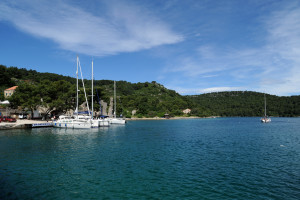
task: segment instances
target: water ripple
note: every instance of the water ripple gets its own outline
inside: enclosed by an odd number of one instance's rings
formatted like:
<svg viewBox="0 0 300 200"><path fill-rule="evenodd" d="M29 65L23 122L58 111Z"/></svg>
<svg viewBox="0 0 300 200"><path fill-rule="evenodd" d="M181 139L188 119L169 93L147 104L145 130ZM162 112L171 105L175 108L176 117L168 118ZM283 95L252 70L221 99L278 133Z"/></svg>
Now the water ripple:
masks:
<svg viewBox="0 0 300 200"><path fill-rule="evenodd" d="M13 130L0 132L0 199L171 199L298 199L300 188L300 118L274 118L271 124L267 126L260 124L258 118L221 118L213 119L147 121L131 121L124 126L117 126L106 129L81 130L53 129Z"/></svg>

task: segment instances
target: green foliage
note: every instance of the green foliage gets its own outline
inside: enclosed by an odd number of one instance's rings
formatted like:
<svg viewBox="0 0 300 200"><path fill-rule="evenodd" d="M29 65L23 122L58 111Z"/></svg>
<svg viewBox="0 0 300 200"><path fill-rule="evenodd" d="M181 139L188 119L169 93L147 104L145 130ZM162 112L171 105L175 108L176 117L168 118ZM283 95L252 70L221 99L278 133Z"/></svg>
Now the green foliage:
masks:
<svg viewBox="0 0 300 200"><path fill-rule="evenodd" d="M166 113L172 114L174 116L183 116L182 110L186 109L188 105L184 97L172 90L168 90L161 85L155 82L137 83L132 84L124 81L119 81L121 82L117 82L117 94L120 98L120 103L117 104L129 111L136 110L137 112L135 117L155 117L157 116L162 117Z"/></svg>
<svg viewBox="0 0 300 200"><path fill-rule="evenodd" d="M31 84L25 84L27 83L19 85L19 86L16 90L14 94L14 95L11 96L9 100L11 104L12 107L15 108L21 107L21 109L25 109L26 108L33 112L41 103L41 94L39 90L38 91L38 86Z"/></svg>
<svg viewBox="0 0 300 200"><path fill-rule="evenodd" d="M231 92L225 92L211 93L199 95L187 96L187 98L191 100L195 103L204 107L208 108L212 115L221 116L260 116L264 115L264 95L263 93L244 91L233 91ZM274 116L282 116L286 117L293 116L300 116L300 96L284 97L279 97L274 95L270 95L266 94L267 104L267 115Z"/></svg>
<svg viewBox="0 0 300 200"><path fill-rule="evenodd" d="M262 116L264 112L264 97L263 93L242 91L211 93L199 95L187 96L181 96L173 90L169 90L162 85L154 81L142 83L131 83L124 81L117 81L117 113L127 117L162 117L167 113L171 116L197 116L201 117L216 116ZM76 102L76 79L51 73L40 73L33 70L19 69L16 67L7 67L0 64L0 79L1 99L3 99L3 90L18 84L18 88L10 100L13 107L27 108L32 110L39 106L43 106L48 108L48 112L55 110L60 112L64 112L69 109L74 109ZM300 96L282 97L271 95L267 95L267 114L271 116L300 116ZM97 95L97 91L100 99L108 103L113 95L113 81L109 80L94 80L94 110L100 110ZM84 80L87 94L91 94L91 80ZM80 91L79 100L79 104L85 102L84 94ZM191 109L191 113L184 115L182 111L187 108ZM132 110L136 110L136 114L132 115ZM91 102L91 97L88 95L88 101ZM78 88L82 91L84 89Z"/></svg>
<svg viewBox="0 0 300 200"><path fill-rule="evenodd" d="M53 110L64 112L69 109L74 108L74 102L72 98L74 95L74 91L76 91L75 87L69 83L63 80L59 81L51 82L48 80L40 82L39 84L21 83L14 93L10 98L11 106L14 108L28 109L32 112L40 106L47 108L46 114Z"/></svg>
<svg viewBox="0 0 300 200"><path fill-rule="evenodd" d="M15 85L15 83L11 78L13 77L10 73L7 67L3 65L0 65L0 83L1 89L4 88L6 89L7 87L11 87Z"/></svg>

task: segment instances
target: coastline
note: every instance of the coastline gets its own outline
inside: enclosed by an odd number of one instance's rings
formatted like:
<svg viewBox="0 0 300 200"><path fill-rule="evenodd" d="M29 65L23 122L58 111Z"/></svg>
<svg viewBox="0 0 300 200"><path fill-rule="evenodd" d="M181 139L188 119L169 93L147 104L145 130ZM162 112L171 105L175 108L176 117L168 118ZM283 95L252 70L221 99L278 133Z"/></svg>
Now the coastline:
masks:
<svg viewBox="0 0 300 200"><path fill-rule="evenodd" d="M20 119L15 122L0 122L0 130L15 129L33 128L50 127L51 127L53 122L51 120L47 121L37 120L30 120L24 119L20 120ZM190 119L205 119L216 118L220 116L201 117L196 117L192 116L194 117L180 117L162 118L157 117L151 118L126 118L127 121L131 121L150 120L171 120Z"/></svg>
<svg viewBox="0 0 300 200"><path fill-rule="evenodd" d="M125 119L129 121L140 120L171 120L186 119L204 119L217 118L220 116L216 116L202 117L197 117L193 116L191 117L178 117L162 118L157 117L151 118L127 118Z"/></svg>

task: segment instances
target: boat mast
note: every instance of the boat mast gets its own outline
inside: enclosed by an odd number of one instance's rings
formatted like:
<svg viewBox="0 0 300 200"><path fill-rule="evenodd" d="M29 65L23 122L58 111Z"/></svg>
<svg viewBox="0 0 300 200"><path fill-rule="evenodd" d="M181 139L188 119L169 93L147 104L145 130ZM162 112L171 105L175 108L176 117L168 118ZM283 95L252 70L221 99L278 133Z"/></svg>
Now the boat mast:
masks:
<svg viewBox="0 0 300 200"><path fill-rule="evenodd" d="M116 118L116 81L114 81L114 118Z"/></svg>
<svg viewBox="0 0 300 200"><path fill-rule="evenodd" d="M267 116L266 113L266 95L264 93L265 106L265 118Z"/></svg>
<svg viewBox="0 0 300 200"><path fill-rule="evenodd" d="M94 110L93 105L93 59L92 62L92 106L91 104L92 108L92 119L94 114L93 111L94 111L93 108Z"/></svg>
<svg viewBox="0 0 300 200"><path fill-rule="evenodd" d="M88 112L89 116L90 116L89 104L88 103L86 92L83 78L81 66L79 61L79 67L80 69L82 82L85 96L85 100L86 100Z"/></svg>
<svg viewBox="0 0 300 200"><path fill-rule="evenodd" d="M76 73L77 77L77 90L76 103L77 116L78 118L78 65L79 59L77 54L77 69Z"/></svg>

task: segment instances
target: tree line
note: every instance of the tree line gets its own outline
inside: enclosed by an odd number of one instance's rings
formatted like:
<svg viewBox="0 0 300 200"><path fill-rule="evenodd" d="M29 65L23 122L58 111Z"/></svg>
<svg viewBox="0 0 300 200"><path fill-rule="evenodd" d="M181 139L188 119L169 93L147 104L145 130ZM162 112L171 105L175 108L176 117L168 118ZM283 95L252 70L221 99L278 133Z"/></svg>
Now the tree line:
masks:
<svg viewBox="0 0 300 200"><path fill-rule="evenodd" d="M127 117L163 117L166 113L172 116L197 116L201 117L216 116L262 116L264 113L264 93L245 91L222 92L183 96L172 90L167 89L162 85L154 81L142 83L132 83L125 81L117 81L117 113ZM4 100L3 89L17 85L19 86L13 96L9 99L13 108L27 109L32 111L41 106L45 108L45 114L55 111L57 113L63 113L70 109L75 109L76 105L76 78L50 73L41 73L34 70L20 69L16 67L7 67L0 64L0 79L1 99ZM267 95L267 114L271 116L300 116L300 96L280 97L273 95ZM97 112L101 109L98 103L98 97L109 104L111 96L113 97L113 80L94 80L94 107ZM91 80L84 79L86 90L89 95L91 94ZM84 94L80 91L79 104L85 102ZM189 114L185 114L181 111L188 108L192 110ZM87 96L90 103L91 97ZM83 87L79 89L83 92Z"/></svg>
<svg viewBox="0 0 300 200"><path fill-rule="evenodd" d="M218 92L210 93L199 95L195 95L187 96L188 98L197 104L205 107L209 110L212 115L223 116L260 116L264 115L264 95L263 93L248 91L232 91L230 92ZM300 116L300 96L292 96L288 97L284 96L278 96L266 94L267 108L267 115L271 116L290 117Z"/></svg>

